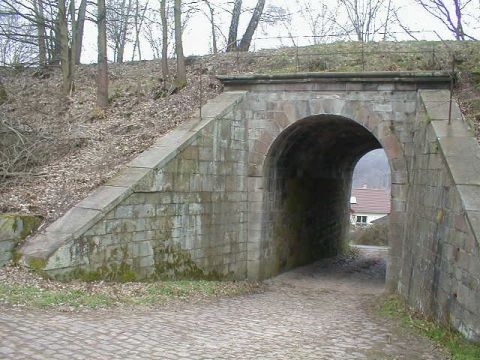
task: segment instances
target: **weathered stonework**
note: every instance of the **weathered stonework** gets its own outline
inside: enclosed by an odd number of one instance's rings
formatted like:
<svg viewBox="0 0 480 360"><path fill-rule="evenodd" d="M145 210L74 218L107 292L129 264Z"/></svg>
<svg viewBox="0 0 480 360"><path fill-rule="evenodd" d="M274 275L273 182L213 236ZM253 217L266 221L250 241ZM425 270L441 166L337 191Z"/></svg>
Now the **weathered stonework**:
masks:
<svg viewBox="0 0 480 360"><path fill-rule="evenodd" d="M417 118L412 129L414 136L414 155L408 160L409 186L407 205L406 235L403 243L401 272L398 291L417 309L452 325L473 340L480 341L480 263L479 250L480 228L478 221L478 214L480 210L480 149L477 142L467 128L457 106L453 106L452 124L448 124L449 91L419 91Z"/></svg>
<svg viewBox="0 0 480 360"><path fill-rule="evenodd" d="M9 214L0 214L0 267L18 259L17 247L29 234L37 229L41 222L41 217L31 215Z"/></svg>
<svg viewBox="0 0 480 360"><path fill-rule="evenodd" d="M480 224L480 148L468 131L457 105L453 105L452 124L448 125L448 91L449 75L440 73L365 73L361 74L299 74L223 77L227 91L202 109L202 119L198 115L158 141L154 146L137 157L118 175L25 245L22 250L24 263L57 277L104 278L122 280L163 277L202 277L265 278L319 258L333 255L343 250L347 229L352 171L358 159L370 150L383 147L389 160L392 177L392 210L389 227L390 247L387 280L388 288L401 294L416 308L454 325L471 339L479 339L480 329L478 294L480 270L478 247Z"/></svg>

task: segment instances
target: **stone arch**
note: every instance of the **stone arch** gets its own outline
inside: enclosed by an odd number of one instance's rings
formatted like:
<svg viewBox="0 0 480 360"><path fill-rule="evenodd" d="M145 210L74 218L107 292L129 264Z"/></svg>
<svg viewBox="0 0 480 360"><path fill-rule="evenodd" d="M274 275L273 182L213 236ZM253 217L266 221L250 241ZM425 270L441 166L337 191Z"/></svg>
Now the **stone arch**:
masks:
<svg viewBox="0 0 480 360"><path fill-rule="evenodd" d="M259 275L250 276L268 277L298 265L310 262L322 256L334 255L342 247L341 239L345 238L347 216L345 212L350 193L352 171L356 163L365 153L376 148L383 148L387 154L392 174L392 213L390 226L391 244L391 253L388 273L388 284L396 284L403 239L405 215L407 171L403 147L391 126L373 111L367 107L353 106L345 101L334 106L310 102L305 107L286 105L272 116L266 119L267 124L257 138L249 165L251 181L257 184L249 188L249 199L260 201L254 204L249 221L249 243L253 245L253 255L249 248L249 259L259 259L252 270ZM305 177L285 176L290 179L281 181L279 169L288 165L288 158L297 160L290 161L290 168L285 173L298 171L306 173L315 162L319 164L323 162L323 170L330 173L330 184L326 181L316 183L325 191L315 192L315 171L311 174L309 182ZM341 146L354 146L354 148L341 154L328 154L337 157L334 161L328 164L318 158L322 150L318 147L312 150L313 139L316 135L318 143L332 141L334 145L324 146L323 151ZM338 195L336 207L331 204L323 208L315 208L315 203L321 203L321 196L329 192ZM300 204L287 197L287 193L296 196L310 198L309 211L302 210ZM324 215L329 212L334 215L326 222L316 227L312 225L312 218ZM325 240L321 244L317 242L304 243L297 241L301 236ZM309 228L313 229L315 236L301 232ZM290 207L290 215L285 215L285 206ZM286 237L297 240L284 242ZM297 227L297 235L291 232ZM335 182L340 185L335 189ZM334 168L342 163L339 169Z"/></svg>

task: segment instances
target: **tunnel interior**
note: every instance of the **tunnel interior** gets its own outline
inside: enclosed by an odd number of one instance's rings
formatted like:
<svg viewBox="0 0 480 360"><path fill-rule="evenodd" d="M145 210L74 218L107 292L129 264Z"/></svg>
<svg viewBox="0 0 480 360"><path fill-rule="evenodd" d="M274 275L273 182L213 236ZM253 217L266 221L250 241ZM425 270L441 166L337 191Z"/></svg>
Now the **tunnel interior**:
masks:
<svg viewBox="0 0 480 360"><path fill-rule="evenodd" d="M319 259L336 255L344 249L349 228L350 196L353 170L358 160L365 154L374 149L381 148L381 144L369 130L352 120L339 116L321 115L306 118L298 121L284 130L273 143L267 155L265 166L266 185L264 195L264 203L261 254L264 260L261 272L265 278L293 268Z"/></svg>

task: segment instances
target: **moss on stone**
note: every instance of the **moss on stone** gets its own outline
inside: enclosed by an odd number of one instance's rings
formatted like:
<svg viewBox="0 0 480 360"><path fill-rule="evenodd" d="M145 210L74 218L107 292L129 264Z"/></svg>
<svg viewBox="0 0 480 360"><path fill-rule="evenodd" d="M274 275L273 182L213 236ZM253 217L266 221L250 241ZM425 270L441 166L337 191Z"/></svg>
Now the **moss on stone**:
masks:
<svg viewBox="0 0 480 360"><path fill-rule="evenodd" d="M22 254L18 251L17 247L14 247L11 251L11 260L14 265L17 265L19 262L21 258Z"/></svg>
<svg viewBox="0 0 480 360"><path fill-rule="evenodd" d="M213 280L220 280L225 278L225 275L217 271L206 271L202 269L193 261L189 252L174 245L159 245L154 248L155 271L152 277L155 279L176 279Z"/></svg>
<svg viewBox="0 0 480 360"><path fill-rule="evenodd" d="M47 260L42 258L30 258L27 263L30 268L34 271L43 276L47 275L44 269L45 268L47 264Z"/></svg>

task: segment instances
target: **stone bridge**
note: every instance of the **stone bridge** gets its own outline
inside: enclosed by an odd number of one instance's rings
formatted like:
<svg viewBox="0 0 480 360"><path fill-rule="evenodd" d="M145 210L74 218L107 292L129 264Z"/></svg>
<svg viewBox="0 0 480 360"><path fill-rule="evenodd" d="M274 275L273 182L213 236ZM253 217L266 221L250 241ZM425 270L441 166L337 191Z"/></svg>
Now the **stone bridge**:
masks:
<svg viewBox="0 0 480 360"><path fill-rule="evenodd" d="M479 256L480 218L480 149L454 102L449 125L449 75L442 73L324 73L220 77L226 91L204 106L202 110L132 161L115 177L42 232L29 239L21 249L24 263L53 277L90 279L103 278L119 280L172 277L262 279L321 258L335 255L344 250L349 223L349 203L352 172L357 161L370 150L383 147L389 160L392 177L392 212L390 218L390 253L387 278L388 288L401 294L415 308L444 322L452 324L471 339L480 339L480 260Z"/></svg>

